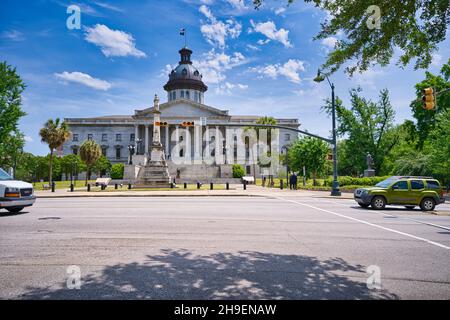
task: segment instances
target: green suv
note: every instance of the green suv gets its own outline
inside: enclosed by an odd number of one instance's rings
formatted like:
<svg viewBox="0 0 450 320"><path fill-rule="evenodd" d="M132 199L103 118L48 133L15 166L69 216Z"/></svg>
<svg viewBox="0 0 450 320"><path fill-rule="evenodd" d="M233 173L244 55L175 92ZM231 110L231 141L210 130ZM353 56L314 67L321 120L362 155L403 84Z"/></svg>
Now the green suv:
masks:
<svg viewBox="0 0 450 320"><path fill-rule="evenodd" d="M354 196L355 200L361 207L366 208L370 206L374 209L379 210L384 209L386 205L404 205L407 209L412 209L416 206L420 206L421 210L426 211L433 211L436 205L444 203L445 201L443 190L438 181L432 178L426 177L394 176L379 183L374 187L360 188L355 191Z"/></svg>

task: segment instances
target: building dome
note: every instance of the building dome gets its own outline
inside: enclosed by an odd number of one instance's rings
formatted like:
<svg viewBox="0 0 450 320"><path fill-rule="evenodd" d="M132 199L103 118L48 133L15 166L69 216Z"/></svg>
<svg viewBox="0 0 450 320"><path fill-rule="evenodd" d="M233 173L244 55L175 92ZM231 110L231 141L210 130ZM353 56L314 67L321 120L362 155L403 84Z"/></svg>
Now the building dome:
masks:
<svg viewBox="0 0 450 320"><path fill-rule="evenodd" d="M202 74L193 66L190 58L193 51L185 47L179 51L181 58L181 60L176 68L172 70L169 76L169 80L164 88L169 94L169 100L174 100L171 93L180 90L193 90L197 92L202 95L206 92L208 88L203 82L202 78ZM185 98L180 95L179 94L178 98Z"/></svg>

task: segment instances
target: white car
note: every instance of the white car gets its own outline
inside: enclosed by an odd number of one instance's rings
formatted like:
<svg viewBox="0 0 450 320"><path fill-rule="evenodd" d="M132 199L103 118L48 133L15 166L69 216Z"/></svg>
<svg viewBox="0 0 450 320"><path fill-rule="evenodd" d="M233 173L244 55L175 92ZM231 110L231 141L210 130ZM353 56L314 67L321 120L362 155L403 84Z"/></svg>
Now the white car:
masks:
<svg viewBox="0 0 450 320"><path fill-rule="evenodd" d="M33 205L36 199L34 194L33 185L22 181L14 180L10 175L0 168L0 209L5 209L12 213L16 213L20 212L24 208Z"/></svg>

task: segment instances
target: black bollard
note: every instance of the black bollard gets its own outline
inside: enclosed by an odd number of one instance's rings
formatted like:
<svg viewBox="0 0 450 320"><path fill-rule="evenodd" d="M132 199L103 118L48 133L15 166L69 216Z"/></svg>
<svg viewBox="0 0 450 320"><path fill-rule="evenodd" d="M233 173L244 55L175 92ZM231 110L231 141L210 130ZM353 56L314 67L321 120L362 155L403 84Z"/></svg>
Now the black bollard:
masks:
<svg viewBox="0 0 450 320"><path fill-rule="evenodd" d="M74 185L73 182L70 186L70 192L74 192Z"/></svg>
<svg viewBox="0 0 450 320"><path fill-rule="evenodd" d="M54 194L55 190L55 182L52 182L51 189L51 190Z"/></svg>
<svg viewBox="0 0 450 320"><path fill-rule="evenodd" d="M248 181L244 180L243 185L243 189L246 190L247 190L247 182Z"/></svg>
<svg viewBox="0 0 450 320"><path fill-rule="evenodd" d="M132 188L132 186L130 182L128 185L128 190L131 190Z"/></svg>
<svg viewBox="0 0 450 320"><path fill-rule="evenodd" d="M172 189L174 189L175 185L175 183L173 182L171 182L170 187Z"/></svg>
<svg viewBox="0 0 450 320"><path fill-rule="evenodd" d="M283 180L281 178L280 183L280 189L283 190L284 186Z"/></svg>
<svg viewBox="0 0 450 320"><path fill-rule="evenodd" d="M187 189L187 183L185 181L184 185L184 189Z"/></svg>
<svg viewBox="0 0 450 320"><path fill-rule="evenodd" d="M115 186L115 190L119 189L118 188L118 184L116 182Z"/></svg>
<svg viewBox="0 0 450 320"><path fill-rule="evenodd" d="M226 190L229 190L229 182L227 182L226 185Z"/></svg>
<svg viewBox="0 0 450 320"><path fill-rule="evenodd" d="M210 184L210 190L213 190L214 188L214 184L212 181Z"/></svg>
<svg viewBox="0 0 450 320"><path fill-rule="evenodd" d="M87 184L87 192L90 192L91 190L91 185L89 184Z"/></svg>
<svg viewBox="0 0 450 320"><path fill-rule="evenodd" d="M200 182L197 182L197 189L200 189L201 187L201 186Z"/></svg>

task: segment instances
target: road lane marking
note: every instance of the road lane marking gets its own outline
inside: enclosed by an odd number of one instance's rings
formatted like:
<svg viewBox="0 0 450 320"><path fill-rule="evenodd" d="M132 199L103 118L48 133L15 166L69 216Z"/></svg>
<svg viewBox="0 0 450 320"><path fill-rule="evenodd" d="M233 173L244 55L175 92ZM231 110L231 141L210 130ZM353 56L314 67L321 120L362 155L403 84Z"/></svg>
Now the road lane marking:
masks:
<svg viewBox="0 0 450 320"><path fill-rule="evenodd" d="M397 218L401 220L407 220L411 221L430 226L443 229L449 231L450 231L450 227L442 226L443 225L434 224L429 222L418 220L411 218L399 216L391 214L383 213L384 212L379 212L380 213L386 217ZM339 205L341 205L347 207L349 205L326 200L324 201L326 202ZM377 214L379 213L374 211L366 211L366 213L372 213Z"/></svg>
<svg viewBox="0 0 450 320"><path fill-rule="evenodd" d="M432 241L428 239L420 237L407 233L385 227L359 219L351 217L331 211L307 204L292 200L290 200L278 197L278 199L287 202L289 202L304 206L321 211L332 214L336 216L354 221L371 226L377 228L387 231L402 235L408 237L421 241L440 247L444 249L450 250L450 247L440 243Z"/></svg>

